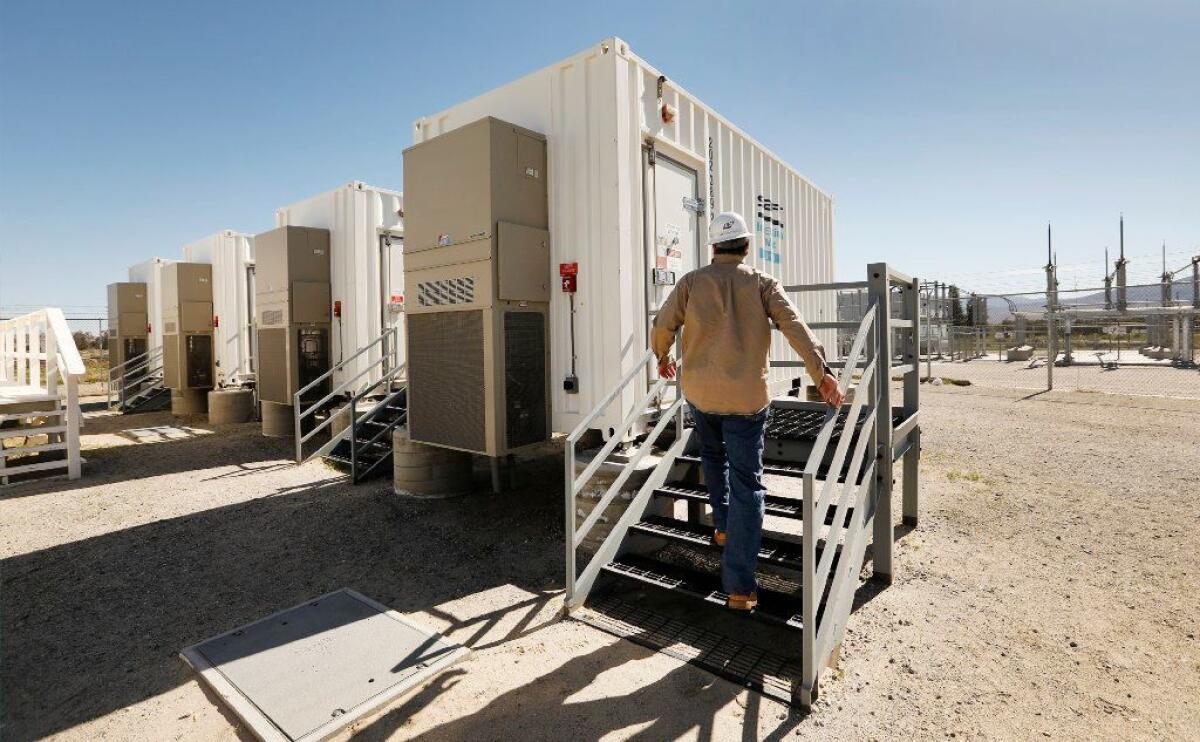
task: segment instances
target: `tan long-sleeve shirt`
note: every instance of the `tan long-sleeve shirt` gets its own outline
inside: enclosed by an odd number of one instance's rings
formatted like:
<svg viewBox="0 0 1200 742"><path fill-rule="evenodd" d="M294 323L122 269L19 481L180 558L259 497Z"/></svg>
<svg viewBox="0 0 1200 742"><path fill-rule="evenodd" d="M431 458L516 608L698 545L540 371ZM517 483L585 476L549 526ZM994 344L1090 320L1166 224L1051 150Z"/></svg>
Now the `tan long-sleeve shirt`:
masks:
<svg viewBox="0 0 1200 742"><path fill-rule="evenodd" d="M767 383L772 324L778 327L804 362L806 370L817 385L825 373L824 350L775 279L743 263L739 255L717 254L710 265L685 274L661 307L652 329L651 346L660 361L668 357L678 330L683 327L681 385L688 402L704 412L715 414L756 414L770 403Z"/></svg>

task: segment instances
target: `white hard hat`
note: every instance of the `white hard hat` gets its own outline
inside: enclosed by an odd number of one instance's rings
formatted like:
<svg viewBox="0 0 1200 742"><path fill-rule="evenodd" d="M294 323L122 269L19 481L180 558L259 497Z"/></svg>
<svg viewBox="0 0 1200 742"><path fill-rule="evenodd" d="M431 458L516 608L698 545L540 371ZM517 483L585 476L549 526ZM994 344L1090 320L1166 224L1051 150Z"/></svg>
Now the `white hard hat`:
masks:
<svg viewBox="0 0 1200 742"><path fill-rule="evenodd" d="M720 243L743 238L748 238L752 236L743 217L737 212L728 211L718 213L710 225L709 234L709 244L715 245Z"/></svg>

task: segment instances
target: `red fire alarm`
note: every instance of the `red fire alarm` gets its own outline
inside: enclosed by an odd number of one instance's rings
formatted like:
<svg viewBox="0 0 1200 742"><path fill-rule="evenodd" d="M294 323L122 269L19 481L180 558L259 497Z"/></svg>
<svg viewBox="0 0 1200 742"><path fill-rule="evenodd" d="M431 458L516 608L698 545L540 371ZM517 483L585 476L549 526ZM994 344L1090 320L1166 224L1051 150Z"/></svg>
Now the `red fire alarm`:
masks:
<svg viewBox="0 0 1200 742"><path fill-rule="evenodd" d="M342 314L342 304L340 300L335 300L333 306L333 314L335 318L341 318Z"/></svg>
<svg viewBox="0 0 1200 742"><path fill-rule="evenodd" d="M575 293L577 288L578 262L560 263L560 273L562 289L564 293Z"/></svg>
<svg viewBox="0 0 1200 742"><path fill-rule="evenodd" d="M149 334L152 332L152 327L150 323L146 323L146 333Z"/></svg>
<svg viewBox="0 0 1200 742"><path fill-rule="evenodd" d="M213 319L213 327L215 328L219 328L219 316L214 314Z"/></svg>

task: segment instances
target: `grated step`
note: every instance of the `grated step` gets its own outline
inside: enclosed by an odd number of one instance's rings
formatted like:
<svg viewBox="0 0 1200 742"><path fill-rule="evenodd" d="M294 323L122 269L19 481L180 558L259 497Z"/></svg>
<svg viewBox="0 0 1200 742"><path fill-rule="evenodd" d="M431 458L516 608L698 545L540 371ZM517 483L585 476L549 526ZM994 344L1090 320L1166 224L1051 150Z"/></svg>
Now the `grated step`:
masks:
<svg viewBox="0 0 1200 742"><path fill-rule="evenodd" d="M695 599L711 605L724 607L729 596L721 589L719 576L696 572L634 555L626 555L604 566L603 570L611 574ZM765 590L760 587L758 607L748 613L756 618L790 628L799 629L803 627L799 597Z"/></svg>
<svg viewBox="0 0 1200 742"><path fill-rule="evenodd" d="M653 492L653 496L698 503L707 505L709 501L709 496L706 490L682 483L670 483L660 487ZM798 520L802 520L802 504L799 499L779 496L768 493L765 498L765 510L767 515ZM825 525L831 525L833 521L833 508L826 513ZM845 525L850 525L853 512L852 508L848 510Z"/></svg>
<svg viewBox="0 0 1200 742"><path fill-rule="evenodd" d="M632 525L630 529L634 532L682 543L695 547L716 551L722 550L712 541L712 529L707 526L676 519L654 516L650 516ZM802 545L764 535L759 552L759 563L779 567L798 570L802 568ZM822 543L817 543L816 554L819 560L822 550Z"/></svg>
<svg viewBox="0 0 1200 742"><path fill-rule="evenodd" d="M639 602L626 601L610 596L603 596L583 610L572 613L571 617L614 635L691 664L725 678L739 686L748 687L783 704L795 704L801 676L800 656L793 645L774 646L771 650L747 641L745 637L715 631L674 615L647 609Z"/></svg>

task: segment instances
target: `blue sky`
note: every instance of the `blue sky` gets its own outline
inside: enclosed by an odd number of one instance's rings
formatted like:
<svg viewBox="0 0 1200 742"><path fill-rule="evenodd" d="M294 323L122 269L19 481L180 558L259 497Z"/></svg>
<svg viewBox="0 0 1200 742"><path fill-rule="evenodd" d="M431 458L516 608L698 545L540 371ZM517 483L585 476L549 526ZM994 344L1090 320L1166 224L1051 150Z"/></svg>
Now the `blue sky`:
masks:
<svg viewBox="0 0 1200 742"><path fill-rule="evenodd" d="M887 259L921 276L954 278L981 289L1037 286L1047 220L1054 221L1059 260L1084 281L1100 272L1104 245L1116 246L1116 214L1124 210L1134 278L1156 275L1161 241L1180 265L1200 247L1200 2L1017 2L595 3L205 2L37 3L0 0L0 305L104 306L104 284L123 279L126 266L153 255L178 257L182 244L226 227L254 233L271 227L273 209L356 178L380 186L401 187L401 150L410 143L411 122L615 35L834 195L839 273L857 279L868 260Z"/></svg>

